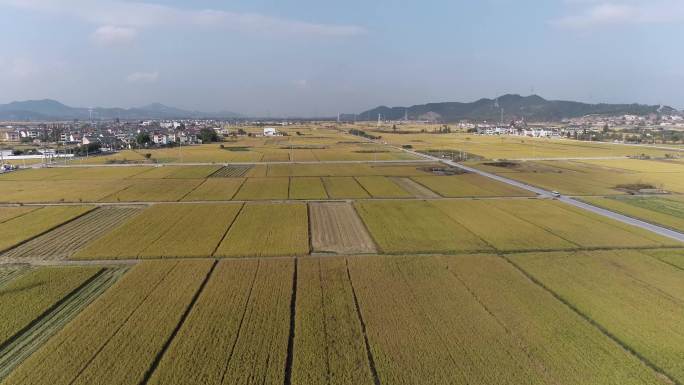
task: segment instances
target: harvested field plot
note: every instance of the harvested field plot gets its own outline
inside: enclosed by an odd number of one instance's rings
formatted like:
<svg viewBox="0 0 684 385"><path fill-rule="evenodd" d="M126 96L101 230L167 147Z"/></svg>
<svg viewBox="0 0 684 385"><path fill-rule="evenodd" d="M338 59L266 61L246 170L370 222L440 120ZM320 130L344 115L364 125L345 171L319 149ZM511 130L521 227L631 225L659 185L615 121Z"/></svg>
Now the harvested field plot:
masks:
<svg viewBox="0 0 684 385"><path fill-rule="evenodd" d="M248 165L236 165L232 166L226 166L221 168L209 176L212 178L225 178L242 177L254 166Z"/></svg>
<svg viewBox="0 0 684 385"><path fill-rule="evenodd" d="M209 178L182 199L182 201L223 201L232 199L245 181L245 178Z"/></svg>
<svg viewBox="0 0 684 385"><path fill-rule="evenodd" d="M240 209L241 205L235 204L206 204L170 205L154 205L118 228L82 249L74 255L73 259L114 259L184 257L210 257Z"/></svg>
<svg viewBox="0 0 684 385"><path fill-rule="evenodd" d="M486 200L477 201L473 200L461 201L434 200L429 202L446 214L455 221L459 223L497 249L502 251L523 250L547 250L570 249L579 248L576 244L567 241L542 228L518 218L492 205ZM512 200L505 202L510 205L515 205L516 201Z"/></svg>
<svg viewBox="0 0 684 385"><path fill-rule="evenodd" d="M97 300L9 375L5 384L45 384L53 385L106 383L111 384L139 384L157 354L169 338L212 266L212 261L150 262L137 265Z"/></svg>
<svg viewBox="0 0 684 385"><path fill-rule="evenodd" d="M475 251L491 250L491 247L478 237L435 207L424 201L393 201L377 202L366 201L354 203L356 208L378 246L383 253L427 253Z"/></svg>
<svg viewBox="0 0 684 385"><path fill-rule="evenodd" d="M248 178L234 197L235 200L288 200L289 178Z"/></svg>
<svg viewBox="0 0 684 385"><path fill-rule="evenodd" d="M327 384L342 384L369 385L373 384L373 375L370 369L361 324L357 315L352 288L348 277L345 258L307 258L299 260L298 268L294 350L292 369L292 384L308 385Z"/></svg>
<svg viewBox="0 0 684 385"><path fill-rule="evenodd" d="M112 230L142 211L140 207L102 207L94 210L68 223L16 247L0 255L0 261L9 260L16 262L35 260L46 260L66 259L85 245Z"/></svg>
<svg viewBox="0 0 684 385"><path fill-rule="evenodd" d="M77 288L55 303L39 317L35 319L18 333L13 336L10 341L0 346L0 381L6 377L10 372L40 347L53 335L76 316L81 311L125 273L126 269L119 267L102 269L86 280Z"/></svg>
<svg viewBox="0 0 684 385"><path fill-rule="evenodd" d="M44 233L64 223L74 219L94 209L94 207L82 206L53 206L51 207L44 207L6 221L0 224L0 252L5 251L19 244Z"/></svg>
<svg viewBox="0 0 684 385"><path fill-rule="evenodd" d="M671 378L678 382L684 381L684 363L681 358L684 354L684 271L636 251L622 251L591 252L515 255L510 258L524 270L587 317L595 322L623 344L660 368Z"/></svg>
<svg viewBox="0 0 684 385"><path fill-rule="evenodd" d="M391 179L383 176L368 176L366 177L356 177L357 182L374 198L408 198L412 196L410 194L398 185Z"/></svg>
<svg viewBox="0 0 684 385"><path fill-rule="evenodd" d="M535 194L501 183L497 182L475 174L464 174L455 176L423 176L413 177L412 179L444 197L484 197L507 196L532 196Z"/></svg>
<svg viewBox="0 0 684 385"><path fill-rule="evenodd" d="M0 335L0 346L4 345L7 341L40 316L56 303L97 273L101 269L94 267L44 267L31 270L3 286L0 290Z"/></svg>
<svg viewBox="0 0 684 385"><path fill-rule="evenodd" d="M406 177L392 177L393 182L409 193L412 196L416 198L439 198L440 196L431 190L426 187L422 185L417 183L411 179Z"/></svg>
<svg viewBox="0 0 684 385"><path fill-rule="evenodd" d="M666 245L681 246L675 241L660 237L650 232L601 217L592 214L555 201L533 200L519 200L515 201L490 201L492 205L533 224L537 225L558 236L582 247L593 248L602 248L615 247L619 248L636 247L654 247Z"/></svg>
<svg viewBox="0 0 684 385"><path fill-rule="evenodd" d="M309 208L311 225L313 252L325 252L341 254L360 254L377 252L374 242L351 204L333 202L329 203L310 203Z"/></svg>
<svg viewBox="0 0 684 385"><path fill-rule="evenodd" d="M322 179L328 196L332 199L358 199L369 198L370 196L354 178L350 177L324 177Z"/></svg>
<svg viewBox="0 0 684 385"><path fill-rule="evenodd" d="M327 199L328 197L324 186L320 177L292 177L290 180L290 187L289 191L290 199L306 200Z"/></svg>
<svg viewBox="0 0 684 385"><path fill-rule="evenodd" d="M585 197L582 201L632 217L680 231L684 231L684 202L663 198L657 198L651 197L643 198L639 197L611 198Z"/></svg>
<svg viewBox="0 0 684 385"><path fill-rule="evenodd" d="M168 179L152 179L150 180L137 180L131 183L130 186L114 194L105 197L102 201L111 202L157 202L179 201L205 181L201 179L178 179L174 180Z"/></svg>
<svg viewBox="0 0 684 385"><path fill-rule="evenodd" d="M247 204L240 213L214 254L220 257L259 257L305 255L309 252L307 207L303 204Z"/></svg>
<svg viewBox="0 0 684 385"><path fill-rule="evenodd" d="M293 284L294 262L289 260L255 261L220 261L193 309L152 376L149 384L283 384L284 380L290 322L290 308Z"/></svg>

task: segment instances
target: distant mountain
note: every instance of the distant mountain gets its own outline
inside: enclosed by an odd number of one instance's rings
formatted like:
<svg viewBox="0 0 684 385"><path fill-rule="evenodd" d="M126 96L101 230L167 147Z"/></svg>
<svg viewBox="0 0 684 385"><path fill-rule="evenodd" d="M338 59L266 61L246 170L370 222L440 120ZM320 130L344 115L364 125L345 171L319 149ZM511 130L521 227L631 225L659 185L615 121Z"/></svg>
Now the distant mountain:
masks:
<svg viewBox="0 0 684 385"><path fill-rule="evenodd" d="M92 118L100 120L121 119L127 120L150 119L170 119L233 118L241 118L239 114L227 111L217 112L211 112L189 111L163 105L159 103L155 103L140 107L127 109L121 108L105 108L99 107L91 109L85 108L69 107L55 100L46 99L42 100L17 101L6 104L0 104L0 120L15 120L19 121L30 120L69 120L76 119L85 120L90 119L92 112Z"/></svg>
<svg viewBox="0 0 684 385"><path fill-rule="evenodd" d="M620 115L624 114L645 115L653 113L672 113L677 110L666 106L631 104L591 104L569 101L555 101L547 100L537 95L525 96L507 94L496 99L483 99L470 103L450 102L425 104L408 107L389 107L383 106L358 114L357 120L376 120L380 113L383 119L394 120L401 120L407 115L410 120L429 120L447 122L453 122L467 119L479 121L499 121L501 117L501 109L504 109L504 121L523 118L530 122L551 121L559 121L565 118L572 118L595 114L602 115Z"/></svg>

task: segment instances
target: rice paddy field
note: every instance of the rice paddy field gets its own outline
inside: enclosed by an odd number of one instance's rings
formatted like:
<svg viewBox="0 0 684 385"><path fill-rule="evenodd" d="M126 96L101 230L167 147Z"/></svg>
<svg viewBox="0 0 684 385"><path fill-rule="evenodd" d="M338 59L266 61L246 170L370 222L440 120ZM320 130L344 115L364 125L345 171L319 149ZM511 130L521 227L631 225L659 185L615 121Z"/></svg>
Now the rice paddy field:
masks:
<svg viewBox="0 0 684 385"><path fill-rule="evenodd" d="M390 147L336 132L333 128L288 127L289 137L245 138L217 145L150 150L154 164L135 151L87 160L91 162L142 163L137 165L67 167L18 171L0 175L0 362L0 385L181 384L305 385L524 384L672 385L684 383L684 243L637 227L471 173L460 173L432 161L421 161ZM481 160L467 164L535 185L579 195L582 201L672 229L684 232L684 197L678 192L683 163L658 159L533 160L501 163ZM530 150L561 157L571 154L615 156L635 148L563 141L524 140L426 134L381 134L391 143L450 148L459 142L484 157L512 159ZM398 162L319 163L329 159L394 160ZM209 164L169 165L180 160ZM633 188L662 183L641 193ZM241 161L255 164L223 164Z"/></svg>

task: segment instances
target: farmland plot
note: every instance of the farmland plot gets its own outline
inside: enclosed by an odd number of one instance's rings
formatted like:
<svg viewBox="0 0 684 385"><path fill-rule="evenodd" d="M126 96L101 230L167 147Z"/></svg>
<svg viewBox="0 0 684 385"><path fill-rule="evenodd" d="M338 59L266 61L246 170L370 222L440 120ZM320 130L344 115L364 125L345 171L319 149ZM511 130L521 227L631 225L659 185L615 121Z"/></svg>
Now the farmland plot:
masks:
<svg viewBox="0 0 684 385"><path fill-rule="evenodd" d="M245 178L229 178L217 177L207 179L198 187L183 198L182 201L226 201L232 199L245 181Z"/></svg>
<svg viewBox="0 0 684 385"><path fill-rule="evenodd" d="M16 262L31 260L60 259L66 259L85 245L117 227L142 211L140 207L100 207L70 222L18 246L0 255L0 261L12 260Z"/></svg>
<svg viewBox="0 0 684 385"><path fill-rule="evenodd" d="M130 186L118 192L103 198L102 201L111 202L163 202L176 201L180 200L200 185L205 180L201 179L179 179L175 180L165 179L150 179L148 180L137 180L132 182Z"/></svg>
<svg viewBox="0 0 684 385"><path fill-rule="evenodd" d="M374 198L408 198L412 196L406 191L387 177L379 176L367 176L365 177L356 177L357 182Z"/></svg>
<svg viewBox="0 0 684 385"><path fill-rule="evenodd" d="M226 260L219 262L212 275L177 335L162 358L157 368L152 375L148 384L177 384L181 385L200 384L221 384L225 373L226 367L240 330L254 284L258 267L262 262L255 260Z"/></svg>
<svg viewBox="0 0 684 385"><path fill-rule="evenodd" d="M302 385L337 384L372 385L373 379L366 352L361 324L357 315L352 289L348 278L345 260L341 258L307 258L299 260L298 268L294 352L292 367L292 383Z"/></svg>
<svg viewBox="0 0 684 385"><path fill-rule="evenodd" d="M391 179L399 186L409 193L412 196L416 198L439 198L440 196L431 190L422 185L417 183L411 179L406 177L392 177Z"/></svg>
<svg viewBox="0 0 684 385"><path fill-rule="evenodd" d="M242 177L253 167L250 165L234 165L230 166L225 166L210 175L211 178L231 178Z"/></svg>
<svg viewBox="0 0 684 385"><path fill-rule="evenodd" d="M190 204L188 205L155 205L123 225L84 248L74 255L73 259L111 259L185 257L210 257L221 240L240 209L241 205L235 204Z"/></svg>
<svg viewBox="0 0 684 385"><path fill-rule="evenodd" d="M450 272L430 258L375 257L349 259L350 275L367 333L370 349L381 384L533 384L544 383L531 359L519 346L518 342L507 331Z"/></svg>
<svg viewBox="0 0 684 385"><path fill-rule="evenodd" d="M523 250L543 250L572 249L579 247L575 244L567 241L542 228L518 218L491 205L489 201L477 200L460 201L433 200L429 202L446 214L455 221L459 223L497 249L502 251Z"/></svg>
<svg viewBox="0 0 684 385"><path fill-rule="evenodd" d="M10 372L40 347L66 324L125 273L126 267L113 267L111 268L103 268L86 280L77 288L55 303L39 317L34 320L11 338L7 343L0 345L0 381L6 377Z"/></svg>
<svg viewBox="0 0 684 385"><path fill-rule="evenodd" d="M10 203L37 203L60 202L72 202L76 203L85 202L96 202L104 198L128 187L133 181L125 179L123 180L96 180L85 183L78 183L68 180L46 181L0 181L0 190L2 193L0 196L0 201Z"/></svg>
<svg viewBox="0 0 684 385"><path fill-rule="evenodd" d="M320 177L292 177L290 180L290 189L289 191L290 199L309 200L321 199L322 200L328 198L325 188Z"/></svg>
<svg viewBox="0 0 684 385"><path fill-rule="evenodd" d="M8 376L5 384L61 385L72 384L138 384L144 377L156 355L170 336L211 268L212 261L193 261L189 262L148 262L137 265L111 288Z"/></svg>
<svg viewBox="0 0 684 385"><path fill-rule="evenodd" d="M289 178L248 178L234 197L235 200L288 200Z"/></svg>
<svg viewBox="0 0 684 385"><path fill-rule="evenodd" d="M684 231L684 202L675 201L663 198L621 198L623 199L611 198L587 197L582 199L584 202L649 222L667 227L680 231Z"/></svg>
<svg viewBox="0 0 684 385"><path fill-rule="evenodd" d="M424 201L393 201L377 202L365 201L355 203L355 208L366 225L379 248L384 253L428 253L474 251L480 251L491 250L491 247L478 237L435 207Z"/></svg>
<svg viewBox="0 0 684 385"><path fill-rule="evenodd" d="M221 167L217 166L160 166L158 167L148 168L148 170L133 177L135 179L200 179L205 178L217 171Z"/></svg>
<svg viewBox="0 0 684 385"><path fill-rule="evenodd" d="M1 266L0 267L0 287L14 279L30 269L25 265L16 265L6 264Z"/></svg>
<svg viewBox="0 0 684 385"><path fill-rule="evenodd" d="M412 177L412 179L444 197L485 197L508 196L532 196L532 193L474 174L464 174L453 176L422 176Z"/></svg>
<svg viewBox="0 0 684 385"><path fill-rule="evenodd" d="M684 270L684 249L658 249L656 250L643 250L642 252L658 259L673 266Z"/></svg>
<svg viewBox="0 0 684 385"><path fill-rule="evenodd" d="M538 368L536 375L547 384L624 384L661 383L661 379L640 361L542 288L528 279L514 267L501 258L479 255L472 256L442 257L442 261L458 280L462 281L489 312L518 340L518 345L533 359L533 367Z"/></svg>
<svg viewBox="0 0 684 385"><path fill-rule="evenodd" d="M370 196L356 180L352 177L324 177L322 179L328 195L331 199L348 199L369 198Z"/></svg>
<svg viewBox="0 0 684 385"><path fill-rule="evenodd" d="M587 317L592 320L626 346L666 373L669 377L681 383L684 378L684 325L684 271L638 252L603 251L599 252L589 252L515 255L510 258L524 270Z"/></svg>
<svg viewBox="0 0 684 385"><path fill-rule="evenodd" d="M208 204L206 205L197 205L177 223L156 240L148 245L140 252L139 257L144 258L183 257L210 257L227 232L242 207L238 204Z"/></svg>
<svg viewBox="0 0 684 385"><path fill-rule="evenodd" d="M179 333L177 342L169 350L152 379L151 384L284 384L284 379L290 321L290 307L292 295L294 264L292 260L262 260L246 265L238 261L221 261L227 267L216 272L227 276L215 276L217 286L197 303L196 315L187 319L188 323ZM224 303L225 289L243 289L230 304L231 308L215 307L216 303ZM191 362L185 362L187 351L199 351L208 360L196 366L190 366ZM229 270L247 267L247 279L236 281L238 273ZM225 339L220 341L210 331L225 328L219 332ZM208 324L205 315L213 314L217 324ZM230 322L226 329L223 321ZM174 360L180 367L173 366Z"/></svg>
<svg viewBox="0 0 684 385"><path fill-rule="evenodd" d="M351 205L346 203L329 202L331 203L310 203L309 208L312 234L311 235L313 251L318 252L328 252L342 254L354 254L373 253L377 251L373 241L362 222Z"/></svg>
<svg viewBox="0 0 684 385"><path fill-rule="evenodd" d="M41 267L29 271L0 288L0 333L0 346L4 345L8 340L44 313L53 305L78 287L101 269L93 267Z"/></svg>
<svg viewBox="0 0 684 385"><path fill-rule="evenodd" d="M5 251L19 244L42 234L64 223L72 220L94 209L94 207L86 206L53 206L51 207L44 207L6 221L0 224L0 251Z"/></svg>
<svg viewBox="0 0 684 385"><path fill-rule="evenodd" d="M32 211L39 209L39 207L20 206L22 207L0 207L0 224L12 219L26 214Z"/></svg>
<svg viewBox="0 0 684 385"><path fill-rule="evenodd" d="M604 247L641 247L658 246L675 242L664 239L654 240L654 234L627 225L623 226L618 222L594 216L582 211L575 211L572 207L553 201L529 200L519 200L517 201L491 201L492 205L520 218L543 228L566 240L584 247L593 248Z"/></svg>
<svg viewBox="0 0 684 385"><path fill-rule="evenodd" d="M309 253L307 207L303 204L247 204L240 213L214 254L220 257L259 257L282 256L304 255Z"/></svg>

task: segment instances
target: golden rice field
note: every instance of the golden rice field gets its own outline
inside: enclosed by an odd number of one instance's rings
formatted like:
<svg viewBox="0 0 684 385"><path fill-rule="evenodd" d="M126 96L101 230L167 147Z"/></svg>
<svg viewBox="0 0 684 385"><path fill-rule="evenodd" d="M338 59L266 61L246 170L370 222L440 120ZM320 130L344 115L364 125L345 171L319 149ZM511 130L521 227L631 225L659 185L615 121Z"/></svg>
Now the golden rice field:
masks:
<svg viewBox="0 0 684 385"><path fill-rule="evenodd" d="M0 338L0 385L213 385L379 385L520 385L594 384L599 385L676 385L684 382L684 244L669 238L470 173L444 176L444 167L389 147L344 134L333 125L315 124L284 127L289 136L239 138L218 144L126 152L74 162L141 163L123 167L79 167L24 170L0 175ZM541 159L515 162L470 161L475 167L562 193L582 195L583 201L676 230L684 230L684 163L658 159ZM662 150L570 141L421 133L418 125L409 133L376 132L389 142L422 150L438 149L463 151L493 159L631 156L632 150L662 157ZM406 161L378 163L291 163L373 159ZM637 184L671 192L664 195L629 190ZM171 164L183 160L207 165Z"/></svg>
<svg viewBox="0 0 684 385"><path fill-rule="evenodd" d="M680 343L682 279L684 272L647 254L651 251L517 254L504 257L489 254L446 256L335 257L233 260L149 261L138 264L5 377L3 384L237 384L319 384L323 382L363 384L556 384L560 383L625 384L662 384L681 380Z"/></svg>
<svg viewBox="0 0 684 385"><path fill-rule="evenodd" d="M679 194L684 194L684 165L673 161L653 160L622 159L617 160L548 161L526 162L517 163L515 167L494 167L487 164L492 162L474 163L475 167L536 186L570 195L626 195L625 185L644 184L656 189Z"/></svg>

